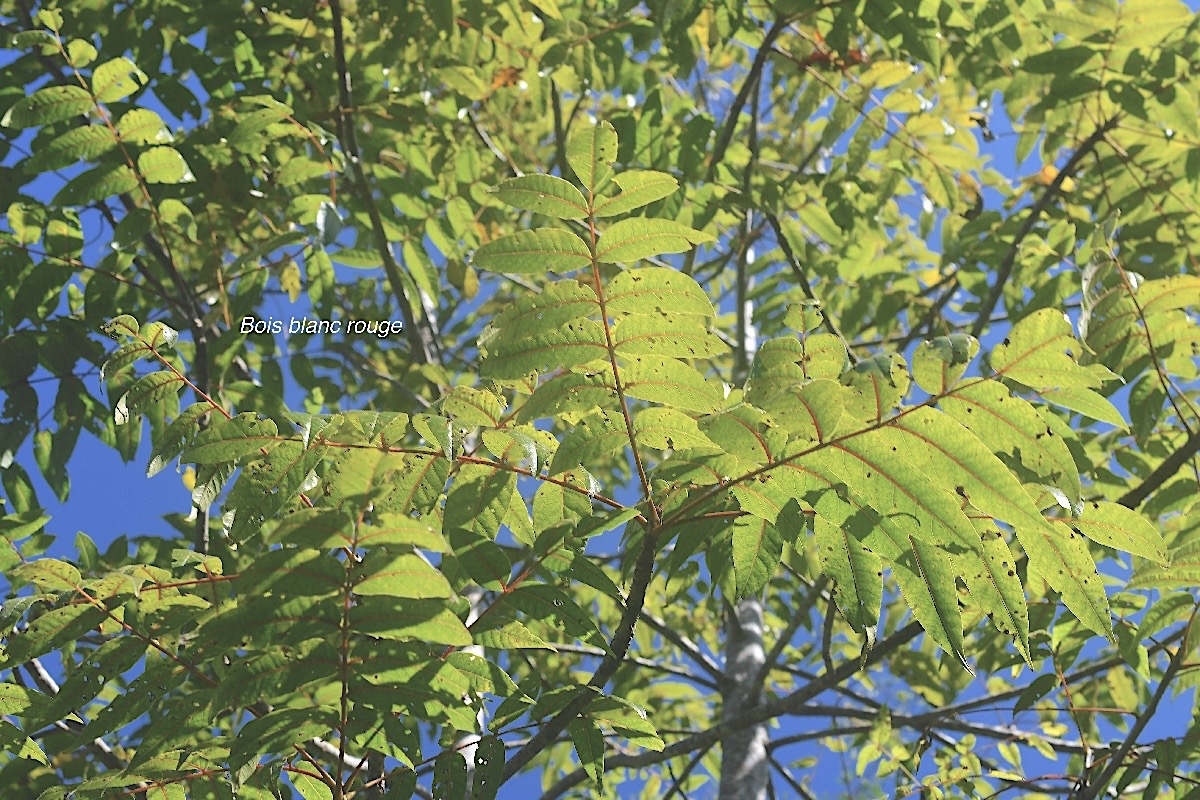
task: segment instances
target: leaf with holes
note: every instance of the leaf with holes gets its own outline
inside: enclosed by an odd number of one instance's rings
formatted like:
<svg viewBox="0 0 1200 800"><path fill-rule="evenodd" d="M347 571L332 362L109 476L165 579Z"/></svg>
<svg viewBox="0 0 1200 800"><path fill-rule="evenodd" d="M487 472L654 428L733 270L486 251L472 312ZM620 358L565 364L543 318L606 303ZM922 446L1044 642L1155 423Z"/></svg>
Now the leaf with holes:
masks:
<svg viewBox="0 0 1200 800"><path fill-rule="evenodd" d="M603 411L584 418L563 437L549 468L549 474L554 475L581 466L585 466L621 451L629 444L628 434L621 413L612 411Z"/></svg>
<svg viewBox="0 0 1200 800"><path fill-rule="evenodd" d="M720 398L717 388L709 383L700 372L693 367L674 359L647 357L630 357L620 371L626 395L639 399L675 406L683 410L707 413L719 408Z"/></svg>
<svg viewBox="0 0 1200 800"><path fill-rule="evenodd" d="M773 422L798 439L815 442L825 442L837 428L843 414L845 391L836 383L827 379L820 379L801 385L795 385L784 391L772 395L758 404L767 413Z"/></svg>
<svg viewBox="0 0 1200 800"><path fill-rule="evenodd" d="M581 126L569 138L566 145L566 159L572 170L586 189L593 193L602 187L612 174L612 164L616 157L618 145L617 134L611 123L603 121L593 126Z"/></svg>
<svg viewBox="0 0 1200 800"><path fill-rule="evenodd" d="M597 260L602 263L613 263L630 262L668 253L681 253L690 250L693 245L716 241L713 236L673 221L633 218L617 222L605 230L600 239L596 254Z"/></svg>
<svg viewBox="0 0 1200 800"><path fill-rule="evenodd" d="M648 408L638 412L634 418L633 427L636 440L640 444L658 449L682 449L716 451L720 449L715 443L699 430L696 420L676 410L667 408Z"/></svg>
<svg viewBox="0 0 1200 800"><path fill-rule="evenodd" d="M1162 534L1156 526L1136 511L1116 503L1104 501L1092 501L1084 504L1082 516L1065 522L1095 542L1148 559L1163 565L1170 563Z"/></svg>
<svg viewBox="0 0 1200 800"><path fill-rule="evenodd" d="M1063 438L1054 433L1029 402L1011 394L1007 388L997 381L984 380L962 385L939 401L939 406L952 418L969 430L993 452L1006 455L1039 478L1064 492L1070 503L1079 503L1081 488L1078 468Z"/></svg>
<svg viewBox="0 0 1200 800"><path fill-rule="evenodd" d="M603 326L595 320L578 319L556 328L536 329L519 338L498 335L480 340L482 355L481 373L486 377L502 380L523 378L533 372L546 373L594 361L607 360L608 346Z"/></svg>
<svg viewBox="0 0 1200 800"><path fill-rule="evenodd" d="M1045 308L1034 312L1015 324L1006 338L992 350L990 364L996 374L1018 382L1037 390L1055 387L1097 388L1105 382L1095 371L1083 368L1076 362L1083 349L1075 336L1068 318L1061 311Z"/></svg>
<svg viewBox="0 0 1200 800"><path fill-rule="evenodd" d="M678 358L704 358L728 352L729 348L718 336L710 331L694 317L672 314L664 310L661 314L647 315L630 315L621 319L613 326L612 335L614 347L620 355L654 355Z"/></svg>
<svg viewBox="0 0 1200 800"><path fill-rule="evenodd" d="M611 314L650 314L666 312L672 315L689 315L712 316L716 313L711 302L701 286L690 276L672 269L661 267L643 267L623 271L612 279L606 287L606 309Z"/></svg>
<svg viewBox="0 0 1200 800"><path fill-rule="evenodd" d="M874 523L872 515L864 510L857 511L834 492L826 492L817 503L814 524L814 542L823 571L834 582L834 599L846 620L857 633L873 632L878 623L883 592L882 563L878 556L862 544L861 540Z"/></svg>

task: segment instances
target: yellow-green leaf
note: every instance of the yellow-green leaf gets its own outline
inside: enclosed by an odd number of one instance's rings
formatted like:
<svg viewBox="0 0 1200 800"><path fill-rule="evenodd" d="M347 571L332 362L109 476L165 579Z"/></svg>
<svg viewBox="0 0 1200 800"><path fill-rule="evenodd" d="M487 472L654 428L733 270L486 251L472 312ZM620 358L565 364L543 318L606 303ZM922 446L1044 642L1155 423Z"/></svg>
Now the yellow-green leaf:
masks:
<svg viewBox="0 0 1200 800"><path fill-rule="evenodd" d="M147 76L128 58L121 56L100 65L93 71L91 82L92 92L99 102L113 102L126 98L147 82Z"/></svg>
<svg viewBox="0 0 1200 800"><path fill-rule="evenodd" d="M567 272L588 266L591 262L591 256L587 246L578 236L566 230L551 228L540 228L521 231L484 244L475 251L472 262L480 268L496 272L523 273Z"/></svg>
<svg viewBox="0 0 1200 800"><path fill-rule="evenodd" d="M663 254L687 252L695 244L716 241L711 235L674 221L656 219L632 218L619 221L606 229L600 238L596 256L597 260L603 263L631 262Z"/></svg>
<svg viewBox="0 0 1200 800"><path fill-rule="evenodd" d="M148 184L174 184L191 182L195 179L182 155L174 148L169 146L156 146L142 153L137 159L138 171Z"/></svg>
<svg viewBox="0 0 1200 800"><path fill-rule="evenodd" d="M566 220L581 219L588 215L587 201L576 187L563 179L552 175L535 174L515 177L496 186L492 191L499 199L511 206Z"/></svg>
<svg viewBox="0 0 1200 800"><path fill-rule="evenodd" d="M614 181L620 189L619 193L610 197L596 198L594 212L596 217L609 217L630 211L671 195L678 190L678 183L674 177L666 173L648 170L630 170L615 176Z"/></svg>
<svg viewBox="0 0 1200 800"><path fill-rule="evenodd" d="M591 192L596 192L612 174L612 164L616 157L618 145L617 134L610 122L603 121L591 127L581 126L568 140L566 147L566 156L569 165L585 188Z"/></svg>
<svg viewBox="0 0 1200 800"><path fill-rule="evenodd" d="M86 90L79 86L66 85L45 87L19 100L8 110L0 121L1 126L16 128L23 128L47 125L74 117L87 115L93 107L92 98Z"/></svg>
<svg viewBox="0 0 1200 800"><path fill-rule="evenodd" d="M1164 565L1169 561L1164 540L1157 526L1136 511L1116 503L1104 501L1084 503L1082 515L1078 518L1070 520L1068 524L1092 540L1107 546L1143 557Z"/></svg>

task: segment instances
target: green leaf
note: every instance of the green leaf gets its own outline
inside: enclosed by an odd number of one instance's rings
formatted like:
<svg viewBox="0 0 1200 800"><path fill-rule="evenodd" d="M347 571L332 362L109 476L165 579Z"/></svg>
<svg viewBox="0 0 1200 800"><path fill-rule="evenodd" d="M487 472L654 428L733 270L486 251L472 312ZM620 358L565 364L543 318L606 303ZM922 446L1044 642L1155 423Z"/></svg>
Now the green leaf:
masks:
<svg viewBox="0 0 1200 800"><path fill-rule="evenodd" d="M427 599L438 598L449 598L453 593L444 576L419 555L410 553L395 554L377 550L364 558L354 572L353 589L357 595L386 595L395 597Z"/></svg>
<svg viewBox="0 0 1200 800"><path fill-rule="evenodd" d="M69 85L45 87L19 100L8 110L0 121L1 126L16 128L23 128L48 125L74 117L85 116L93 109L93 101L90 94L82 87Z"/></svg>
<svg viewBox="0 0 1200 800"><path fill-rule="evenodd" d="M279 431L275 422L269 419L260 419L255 413L247 412L228 419L221 419L199 434L183 452L182 459L189 463L205 464L235 461L244 457L261 455L261 448L273 446L278 440Z"/></svg>
<svg viewBox="0 0 1200 800"><path fill-rule="evenodd" d="M673 194L678 190L678 183L674 177L662 172L647 170L630 170L615 176L614 181L621 190L615 196L598 198L595 202L594 215L598 217L610 217L636 209Z"/></svg>
<svg viewBox="0 0 1200 800"><path fill-rule="evenodd" d="M333 794L331 789L323 782L314 776L302 773L292 773L291 780L293 785L304 800L332 800Z"/></svg>
<svg viewBox="0 0 1200 800"><path fill-rule="evenodd" d="M525 625L515 620L511 620L492 628L480 631L474 634L474 642L481 646L504 650L517 649L541 649L556 651L554 647L528 629Z"/></svg>
<svg viewBox="0 0 1200 800"><path fill-rule="evenodd" d="M878 622L882 598L882 563L877 555L862 545L863 526L871 527L870 516L862 512L855 512L851 506L838 498L834 492L826 492L816 506L817 514L814 521L814 540L822 569L834 582L834 599L846 620L856 632L873 631Z"/></svg>
<svg viewBox="0 0 1200 800"><path fill-rule="evenodd" d="M9 721L0 719L0 750L11 754L17 758L36 761L49 767L49 762L44 752L39 745Z"/></svg>
<svg viewBox="0 0 1200 800"><path fill-rule="evenodd" d="M903 358L893 352L861 360L842 376L841 381L851 390L844 396L845 412L860 420L875 421L883 419L889 411L896 407L909 388L910 378Z"/></svg>
<svg viewBox="0 0 1200 800"><path fill-rule="evenodd" d="M608 651L607 642L596 626L594 619L569 595L556 587L546 584L526 582L506 596L504 600L507 605L532 619L537 619L553 627L561 627L568 637L591 643L596 646Z"/></svg>
<svg viewBox="0 0 1200 800"><path fill-rule="evenodd" d="M1033 406L1023 399L1013 395L1000 382L984 380L961 386L939 401L939 405L947 414L969 430L995 453L1003 453L1019 461L1020 465L1064 492L1071 503L1079 502L1081 490L1078 468L1065 442L1049 428Z"/></svg>
<svg viewBox="0 0 1200 800"><path fill-rule="evenodd" d="M236 771L265 755L289 752L293 745L302 744L315 737L324 736L337 725L337 713L330 705L304 708L288 708L276 709L245 724L239 731L230 749L229 762L231 770Z"/></svg>
<svg viewBox="0 0 1200 800"><path fill-rule="evenodd" d="M475 768L472 785L472 800L495 800L503 779L505 760L505 743L499 736L489 735L480 738L476 746L475 757Z"/></svg>
<svg viewBox="0 0 1200 800"><path fill-rule="evenodd" d="M481 344L490 349L501 349L518 346L521 342L532 339L544 332L562 327L565 323L586 318L599 313L599 304L593 287L571 280L563 280L548 285L540 292L521 295L509 306L500 311L480 337Z"/></svg>
<svg viewBox="0 0 1200 800"><path fill-rule="evenodd" d="M958 605L958 593L955 582L957 576L950 556L939 548L909 536L907 550L894 560L892 572L897 580L900 590L918 622L943 649L956 656L968 671L972 671L966 659L963 647L962 621Z"/></svg>
<svg viewBox="0 0 1200 800"><path fill-rule="evenodd" d="M515 177L496 186L492 191L500 200L511 206L566 220L582 219L588 215L588 203L577 188L563 179L549 175L539 174Z"/></svg>
<svg viewBox="0 0 1200 800"><path fill-rule="evenodd" d="M198 433L198 420L213 409L209 403L196 403L183 410L156 440L147 467L147 477L152 477L157 474L181 453L186 444Z"/></svg>
<svg viewBox="0 0 1200 800"><path fill-rule="evenodd" d="M532 372L544 373L606 358L608 354L607 343L602 325L594 320L578 319L555 329L540 330L535 328L527 335L515 341L499 335L488 338L481 337L480 345L483 355L481 371L484 376L496 379L520 379Z"/></svg>
<svg viewBox="0 0 1200 800"><path fill-rule="evenodd" d="M432 786L433 796L441 800L465 800L468 789L468 780L467 765L463 754L456 749L448 749L439 753L434 762L433 779Z"/></svg>
<svg viewBox="0 0 1200 800"><path fill-rule="evenodd" d="M621 368L621 377L627 396L676 407L683 410L709 413L719 407L721 399L715 386L709 384L696 369L682 362L667 358L633 357Z"/></svg>
<svg viewBox="0 0 1200 800"><path fill-rule="evenodd" d="M587 716L609 726L617 735L626 739L636 746L661 752L665 744L658 735L654 726L647 718L645 710L634 704L615 696L599 697L590 704L587 710Z"/></svg>
<svg viewBox="0 0 1200 800"><path fill-rule="evenodd" d="M443 411L460 424L488 426L498 426L504 411L504 401L502 397L493 392L461 386L453 389L443 401Z"/></svg>
<svg viewBox="0 0 1200 800"><path fill-rule="evenodd" d="M147 83L148 77L128 58L121 56L98 66L93 72L91 82L92 92L98 101L107 103L124 99L135 92L140 87Z"/></svg>
<svg viewBox="0 0 1200 800"><path fill-rule="evenodd" d="M568 373L551 379L539 385L517 412L517 420L521 422L573 413L588 412L611 404L616 398L615 388L611 384L609 374L601 372L593 374Z"/></svg>
<svg viewBox="0 0 1200 800"><path fill-rule="evenodd" d="M612 174L612 164L617 155L618 141L616 132L610 122L603 121L592 127L580 126L569 138L566 147L567 162L583 186L592 193L596 192Z"/></svg>
<svg viewBox="0 0 1200 800"><path fill-rule="evenodd" d="M699 430L696 420L676 410L667 408L649 408L638 412L634 418L633 427L636 440L639 444L659 449L689 449L716 450L720 449L715 443Z"/></svg>
<svg viewBox="0 0 1200 800"><path fill-rule="evenodd" d="M632 218L617 222L604 231L597 246L596 259L602 263L631 262L667 253L680 253L688 251L695 244L715 241L715 237L674 221L642 218Z"/></svg>
<svg viewBox="0 0 1200 800"><path fill-rule="evenodd" d="M774 394L759 403L760 407L769 415L772 421L794 437L805 441L822 442L827 440L837 428L843 414L843 402L844 392L839 385L829 379L821 379L804 384L791 386L788 390Z"/></svg>
<svg viewBox="0 0 1200 800"><path fill-rule="evenodd" d="M1128 430L1128 426L1118 410L1109 400L1093 390L1080 387L1066 387L1042 390L1039 394L1046 401L1080 413L1093 419L1113 425L1121 430Z"/></svg>
<svg viewBox="0 0 1200 800"><path fill-rule="evenodd" d="M1095 542L1143 557L1164 565L1169 563L1164 540L1158 528L1138 512L1116 503L1104 501L1094 501L1083 504L1083 514L1078 518L1067 521L1069 525Z"/></svg>
<svg viewBox="0 0 1200 800"><path fill-rule="evenodd" d="M902 543L911 537L948 548L971 549L977 537L957 498L925 472L912 463L886 427L836 442L831 446L805 456L796 462L802 467L812 465L824 471L829 470L848 486L852 494L879 514L882 527L897 541Z"/></svg>
<svg viewBox="0 0 1200 800"><path fill-rule="evenodd" d="M475 251L471 261L475 266L490 271L522 274L561 273L587 267L591 264L591 254L585 242L578 236L568 231L554 228L538 228L518 232L484 244Z"/></svg>
<svg viewBox="0 0 1200 800"><path fill-rule="evenodd" d="M116 126L119 138L124 142L134 144L161 144L171 141L171 135L161 117L154 111L142 108L135 108L122 115Z"/></svg>
<svg viewBox="0 0 1200 800"><path fill-rule="evenodd" d="M104 125L86 125L67 132L38 147L32 156L24 162L23 167L27 175L59 169L72 165L80 159L91 161L116 146L117 140L110 128Z"/></svg>
<svg viewBox="0 0 1200 800"><path fill-rule="evenodd" d="M599 793L604 794L604 736L598 725L588 718L576 718L568 725L568 731L578 759Z"/></svg>
<svg viewBox="0 0 1200 800"><path fill-rule="evenodd" d="M405 600L401 602L387 596L368 596L359 599L350 611L350 621L353 628L362 634L378 638L403 641L414 640L450 646L470 646L473 638L460 619L448 609L442 600Z"/></svg>
<svg viewBox="0 0 1200 800"><path fill-rule="evenodd" d="M515 490L515 476L510 472L478 464L464 464L448 492L443 527L455 556L471 578L485 588L500 590L507 584L511 571L511 565L507 556L493 541L499 531L510 505L511 496Z"/></svg>
<svg viewBox="0 0 1200 800"><path fill-rule="evenodd" d="M623 271L611 280L606 287L606 308L610 314L657 314L714 316L715 312L711 302L701 286L690 276L673 269L662 267L642 267Z"/></svg>
<svg viewBox="0 0 1200 800"><path fill-rule="evenodd" d="M156 403L176 396L186 386L183 377L177 373L164 371L148 374L138 379L131 388L120 397L114 409L114 422L118 425L126 425L133 419L133 415L147 412Z"/></svg>
<svg viewBox="0 0 1200 800"><path fill-rule="evenodd" d="M97 166L72 178L56 193L52 202L58 206L87 205L120 194L132 192L139 187L138 177L128 165L122 163Z"/></svg>
<svg viewBox="0 0 1200 800"><path fill-rule="evenodd" d="M1080 621L1091 630L1113 640L1110 611L1102 580L1097 573L1095 563L1082 536L1074 533L1061 522L1034 526L1021 524L1014 527L1017 537L1029 558L1030 564L1062 597L1065 604Z"/></svg>
<svg viewBox="0 0 1200 800"><path fill-rule="evenodd" d="M992 350L990 364L996 374L1016 381L1036 390L1058 387L1097 388L1105 382L1097 373L1079 366L1076 360L1083 349L1074 335L1069 319L1057 309L1044 308L1034 312L1021 320L1013 327L1004 341Z"/></svg>
<svg viewBox="0 0 1200 800"><path fill-rule="evenodd" d="M779 565L783 550L783 538L772 522L758 517L746 516L735 519L732 530L732 551L736 593L738 598L759 594L767 584Z"/></svg>
<svg viewBox="0 0 1200 800"><path fill-rule="evenodd" d="M191 182L195 179L182 155L173 147L165 146L156 146L142 153L137 159L138 171L148 184L174 184Z"/></svg>
<svg viewBox="0 0 1200 800"><path fill-rule="evenodd" d="M584 418L563 437L548 470L548 474L555 475L579 466L589 466L606 457L621 451L630 443L623 418L619 412L603 411Z"/></svg>
<svg viewBox="0 0 1200 800"><path fill-rule="evenodd" d="M975 338L966 334L956 333L922 342L914 352L911 366L914 379L921 388L932 395L939 395L946 392L960 380L967 366L978 352L979 344Z"/></svg>
<svg viewBox="0 0 1200 800"><path fill-rule="evenodd" d="M976 605L986 613L999 631L1013 638L1017 648L1026 662L1030 664L1028 608L1023 588L1015 569L1016 561L1000 530L988 520L975 520L981 544L976 552L956 556L956 565Z"/></svg>
<svg viewBox="0 0 1200 800"><path fill-rule="evenodd" d="M617 321L612 330L613 344L619 355L655 355L679 358L702 358L728 352L729 347L696 318L664 311L658 314L640 314L630 315Z"/></svg>
<svg viewBox="0 0 1200 800"><path fill-rule="evenodd" d="M267 140L258 135L272 125L285 119L292 114L292 109L288 106L280 104L266 108L258 109L242 116L233 130L226 138L226 143L235 150L246 153L254 153L260 151Z"/></svg>

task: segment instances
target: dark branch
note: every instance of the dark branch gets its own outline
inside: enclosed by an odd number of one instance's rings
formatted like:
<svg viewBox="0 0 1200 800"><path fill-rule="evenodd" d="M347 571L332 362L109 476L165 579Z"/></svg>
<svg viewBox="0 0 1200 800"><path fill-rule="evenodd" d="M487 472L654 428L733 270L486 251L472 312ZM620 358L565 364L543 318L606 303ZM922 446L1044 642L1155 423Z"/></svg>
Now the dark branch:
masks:
<svg viewBox="0 0 1200 800"><path fill-rule="evenodd" d="M1161 486L1183 467L1186 462L1200 451L1200 431L1191 434L1181 447L1169 456L1148 476L1140 483L1117 500L1118 503L1133 510L1147 499L1149 495Z"/></svg>
<svg viewBox="0 0 1200 800"><path fill-rule="evenodd" d="M603 659L590 680L563 709L540 729L506 764L502 782L506 782L520 771L543 750L556 742L559 736L576 717L581 714L621 666L632 640L633 632L646 598L647 587L652 579L657 537L653 531L647 531L643 537L626 602L626 608L610 643L610 653Z"/></svg>
<svg viewBox="0 0 1200 800"><path fill-rule="evenodd" d="M440 363L440 347L428 320L423 318L419 327L407 296L403 274L392 252L379 210L373 198L362 164L355 128L351 80L346 58L341 0L330 0L334 45L334 57L338 80L338 99L337 120L338 136L353 175L353 190L365 208L370 218L373 236L390 286L400 308L413 359L421 363ZM414 285L411 289L419 295L419 290Z"/></svg>
<svg viewBox="0 0 1200 800"><path fill-rule="evenodd" d="M1025 221L1017 233L997 269L995 282L977 314L971 333L976 339L980 337L997 305L1005 286L1011 277L1022 242L1035 228L1042 214L1058 194L1063 183L1072 176L1083 160L1105 137L1116 126L1119 119L1119 114L1102 124L1077 148L1063 167L1034 203Z"/></svg>

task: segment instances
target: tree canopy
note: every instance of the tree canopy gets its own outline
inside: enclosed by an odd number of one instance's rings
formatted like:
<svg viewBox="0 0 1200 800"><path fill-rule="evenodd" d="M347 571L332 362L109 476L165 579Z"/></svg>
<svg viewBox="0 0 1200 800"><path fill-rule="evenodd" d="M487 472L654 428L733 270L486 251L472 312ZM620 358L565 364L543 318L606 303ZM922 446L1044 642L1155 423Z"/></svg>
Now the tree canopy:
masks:
<svg viewBox="0 0 1200 800"><path fill-rule="evenodd" d="M25 798L461 798L714 797L1199 797L1200 730L1194 724L1200 536L1200 323L1200 17L1178 0L762 0L346 0L195 3L3 0L0 5L0 345L0 564L8 597L0 610L0 790ZM132 460L149 441L148 478L178 464L191 499L157 535L77 534L72 558L46 556L54 535L37 487L68 503L83 433Z"/></svg>

